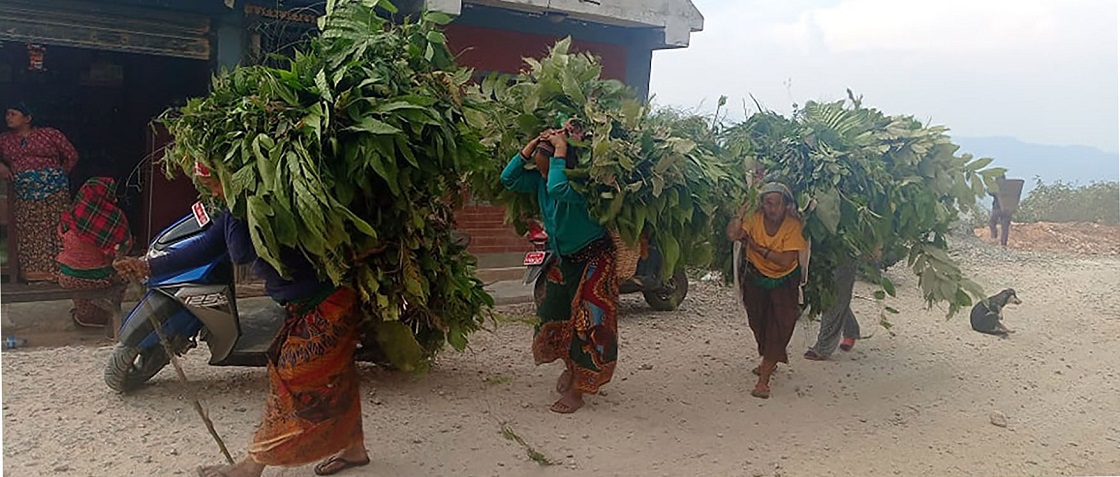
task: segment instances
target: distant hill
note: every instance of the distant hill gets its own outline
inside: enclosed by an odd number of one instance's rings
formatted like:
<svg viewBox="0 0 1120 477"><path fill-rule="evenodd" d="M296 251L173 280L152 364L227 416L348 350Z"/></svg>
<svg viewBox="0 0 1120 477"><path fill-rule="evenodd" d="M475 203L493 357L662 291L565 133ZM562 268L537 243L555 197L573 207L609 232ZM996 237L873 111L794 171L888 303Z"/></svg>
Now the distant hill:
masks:
<svg viewBox="0 0 1120 477"><path fill-rule="evenodd" d="M1024 194L1035 186L1035 176L1039 176L1045 184L1059 181L1086 184L1096 181L1120 181L1120 154L1107 152L1088 146L1058 146L1027 143L1013 137L953 137L953 141L961 146L961 152L968 152L977 157L992 157L996 166L1008 168L1008 178L1020 178L1026 180Z"/></svg>

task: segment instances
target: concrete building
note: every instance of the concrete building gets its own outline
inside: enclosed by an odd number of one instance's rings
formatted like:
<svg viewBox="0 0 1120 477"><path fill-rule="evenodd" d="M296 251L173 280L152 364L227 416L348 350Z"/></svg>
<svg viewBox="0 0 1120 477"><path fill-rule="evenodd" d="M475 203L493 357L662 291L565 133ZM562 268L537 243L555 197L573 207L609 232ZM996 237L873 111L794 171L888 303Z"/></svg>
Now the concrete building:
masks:
<svg viewBox="0 0 1120 477"><path fill-rule="evenodd" d="M87 177L107 174L130 186L124 205L140 243L187 213L197 194L184 178L168 182L153 163L168 138L150 125L153 118L186 98L206 93L210 75L222 68L260 60L267 53L284 52L313 30L322 0L3 0L0 4L0 103L23 101L36 105L43 125L56 127L69 136L83 158L71 182L77 187ZM482 72L516 73L522 66L522 57L541 55L557 40L571 35L574 47L602 57L605 76L625 81L645 97L648 91L652 51L660 49L687 47L691 33L702 29L704 19L689 0L399 0L402 10L434 9L457 17L446 29L447 38L463 64ZM460 227L474 236L473 251L482 257L484 266L517 265L528 243L502 223L502 210L483 204L471 204L459 217Z"/></svg>

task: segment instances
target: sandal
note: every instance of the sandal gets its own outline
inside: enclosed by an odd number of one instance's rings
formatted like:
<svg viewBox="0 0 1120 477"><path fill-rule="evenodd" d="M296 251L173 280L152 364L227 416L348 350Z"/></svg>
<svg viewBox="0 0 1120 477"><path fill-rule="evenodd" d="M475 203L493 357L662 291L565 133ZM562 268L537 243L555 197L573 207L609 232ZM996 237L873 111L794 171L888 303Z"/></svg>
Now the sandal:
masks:
<svg viewBox="0 0 1120 477"><path fill-rule="evenodd" d="M856 341L855 338L845 337L842 341L839 347L841 350L846 352L851 350L854 346Z"/></svg>
<svg viewBox="0 0 1120 477"><path fill-rule="evenodd" d="M828 358L820 355L814 351L810 349L804 354L804 358L808 360L819 361L824 361Z"/></svg>
<svg viewBox="0 0 1120 477"><path fill-rule="evenodd" d="M79 317L75 310L71 309L71 316L72 320L78 327L91 328L103 328L108 325L106 321L96 320L90 321Z"/></svg>
<svg viewBox="0 0 1120 477"><path fill-rule="evenodd" d="M362 461L349 461L338 455L334 455L321 462L314 467L314 473L321 476L332 475L336 474L350 468L364 466L370 464L371 460L368 456Z"/></svg>

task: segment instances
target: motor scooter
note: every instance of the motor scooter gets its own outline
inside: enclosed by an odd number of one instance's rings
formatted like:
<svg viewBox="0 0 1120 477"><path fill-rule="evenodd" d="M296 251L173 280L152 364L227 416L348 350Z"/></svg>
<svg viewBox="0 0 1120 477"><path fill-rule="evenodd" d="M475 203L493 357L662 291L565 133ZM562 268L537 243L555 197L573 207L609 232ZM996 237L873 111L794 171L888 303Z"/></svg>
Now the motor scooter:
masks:
<svg viewBox="0 0 1120 477"><path fill-rule="evenodd" d="M203 265L149 278L146 284L148 291L123 321L119 334L119 341L104 370L104 380L111 389L123 393L139 388L167 365L171 361L160 341L160 334L167 340L172 352L180 356L198 345L199 341L205 342L210 352L209 364L215 366L266 366L267 351L286 318L285 310L272 300L252 300L255 304L240 306L236 295L233 265L227 253ZM178 250L199 239L210 224L205 210L196 205L194 213L180 220L159 234L150 244L147 256L152 258ZM364 333L355 360L383 364L388 362L370 333ZM159 324L160 333L156 333L153 321Z"/></svg>

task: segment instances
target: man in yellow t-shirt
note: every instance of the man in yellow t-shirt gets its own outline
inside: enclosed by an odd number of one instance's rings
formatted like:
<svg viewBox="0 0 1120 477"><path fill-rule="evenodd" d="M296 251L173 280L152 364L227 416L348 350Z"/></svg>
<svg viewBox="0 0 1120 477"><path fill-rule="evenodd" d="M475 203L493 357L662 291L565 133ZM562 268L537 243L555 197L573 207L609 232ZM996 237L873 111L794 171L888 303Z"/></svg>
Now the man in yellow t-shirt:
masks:
<svg viewBox="0 0 1120 477"><path fill-rule="evenodd" d="M800 313L799 300L799 288L803 265L802 260L810 246L802 234L802 223L793 212L793 197L789 188L783 184L773 182L763 185L760 209L744 219L735 218L728 228L729 239L743 242L747 249L747 259L743 262L740 275L744 277L740 285L749 324L755 337L762 362L754 371L760 377L751 395L761 398L768 398L770 394L770 378L778 362L789 363L786 350Z"/></svg>

